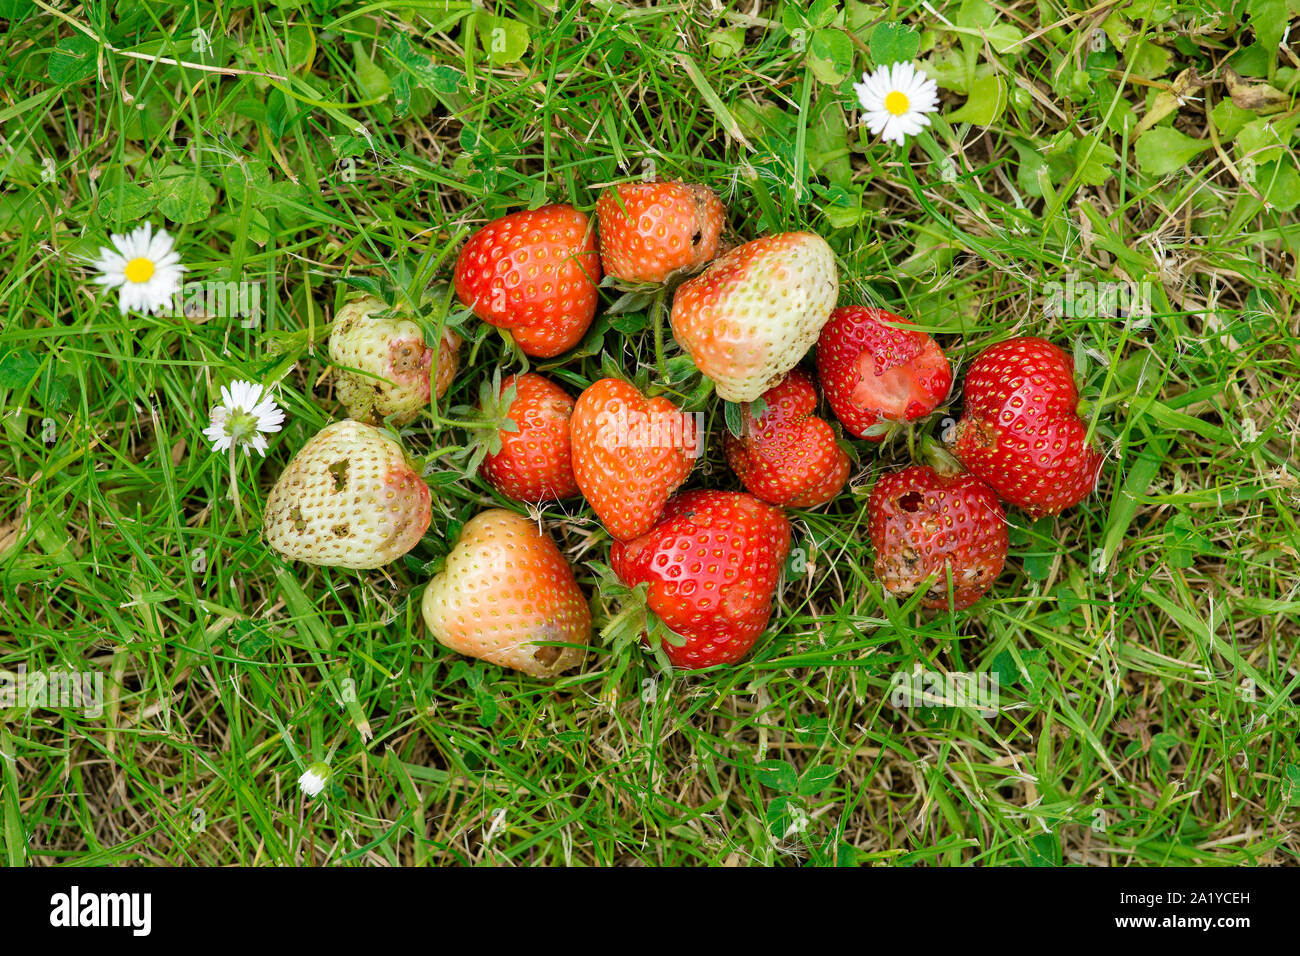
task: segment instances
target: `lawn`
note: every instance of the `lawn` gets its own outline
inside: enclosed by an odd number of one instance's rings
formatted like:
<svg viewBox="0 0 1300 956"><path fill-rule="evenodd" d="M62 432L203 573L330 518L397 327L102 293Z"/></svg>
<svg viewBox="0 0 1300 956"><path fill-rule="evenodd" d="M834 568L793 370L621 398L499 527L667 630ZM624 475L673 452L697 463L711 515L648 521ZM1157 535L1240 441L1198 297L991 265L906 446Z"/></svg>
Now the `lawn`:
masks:
<svg viewBox="0 0 1300 956"><path fill-rule="evenodd" d="M1300 463L1300 221L1297 0L982 3L467 2L0 0L0 693L28 677L26 697L0 698L0 853L10 865L955 865L1295 865L1300 859ZM910 318L942 344L957 378L948 402L879 443L842 436L853 462L846 490L822 508L788 511L794 539L768 630L744 661L699 672L667 671L634 641L599 638L619 610L592 565L608 561L610 538L582 498L528 510L467 473L464 412L495 373L522 369L519 352L442 291L463 241L494 217L556 201L590 212L609 183L660 177L707 185L725 202L730 242L807 229L829 242L840 270L839 304L876 305ZM1037 521L1009 507L1010 557L992 592L966 611L928 611L887 594L875 576L864 507L877 478L933 451L962 412L961 376L982 349L1017 334L1046 337L1074 356L1090 438L1106 455L1097 490L1080 505ZM452 322L467 336L451 392L394 433L432 488L433 524L410 554L376 572L283 561L259 534L263 504L286 462L319 429L343 416L325 343L337 309L363 291L418 300L434 289L418 318L430 343ZM535 516L573 564L598 630L583 665L547 682L452 653L431 639L419 596L468 519L491 506ZM605 375L633 377L703 415L709 442L686 487L739 489L721 448L728 414L670 338L661 362L647 305L605 286L596 322L576 350L528 362L575 394ZM170 232L190 280L222 293L170 313L122 312L89 263L113 235L147 223ZM864 73L896 59L917 62L941 90L929 127L900 146L870 134L854 89ZM203 432L222 388L239 379L268 385L287 416L264 456L215 453ZM951 673L997 683L994 707L929 706L908 689ZM99 706L53 707L48 692L70 673L88 677ZM323 791L304 794L298 778L322 762Z"/></svg>

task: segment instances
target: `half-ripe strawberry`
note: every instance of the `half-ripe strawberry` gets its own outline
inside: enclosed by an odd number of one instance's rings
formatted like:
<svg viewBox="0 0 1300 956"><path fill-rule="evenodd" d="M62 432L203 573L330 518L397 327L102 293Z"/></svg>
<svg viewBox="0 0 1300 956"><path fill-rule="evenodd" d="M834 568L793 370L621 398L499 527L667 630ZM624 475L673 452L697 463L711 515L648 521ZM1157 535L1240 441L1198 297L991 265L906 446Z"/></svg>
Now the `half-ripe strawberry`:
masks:
<svg viewBox="0 0 1300 956"><path fill-rule="evenodd" d="M1087 427L1077 414L1079 397L1073 376L1073 359L1063 350L1042 338L1022 337L1001 342L983 351L971 365L964 384L964 411L955 431L953 451L968 470L992 486L1002 499L1036 516L1055 514L1082 501L1095 489L1104 457L1086 443Z"/></svg>
<svg viewBox="0 0 1300 956"><path fill-rule="evenodd" d="M310 439L288 464L268 496L264 514L264 532L269 546L283 557L315 565L365 569L377 568L398 559L418 543L431 522L431 498L428 486L408 464L399 444L378 429L352 420L343 420L326 427Z"/></svg>
<svg viewBox="0 0 1300 956"><path fill-rule="evenodd" d="M718 396L730 402L752 402L796 366L815 341L835 306L839 285L834 253L821 237L803 231L766 236L731 250L711 264L704 272L680 286L675 295L670 319L674 335L703 374L713 380Z"/></svg>
<svg viewBox="0 0 1300 956"><path fill-rule="evenodd" d="M570 420L573 471L579 488L610 534L620 541L645 533L659 516L670 495L685 480L702 447L703 437L697 428L694 416L682 413L667 397L646 398L632 384L608 377L595 382L579 396Z"/></svg>
<svg viewBox="0 0 1300 956"><path fill-rule="evenodd" d="M455 375L461 338L452 329L444 329L435 359L435 349L426 346L421 328L414 322L399 315L380 316L394 309L377 297L367 296L347 303L337 312L328 343L330 359L337 366L335 392L353 420L373 423L390 416L397 425L409 423L428 405L432 394L441 397L447 391Z"/></svg>
<svg viewBox="0 0 1300 956"><path fill-rule="evenodd" d="M499 429L500 451L486 455L479 470L482 476L501 493L521 502L534 503L571 497L580 493L572 468L570 423L575 401L560 386L536 373L526 373L517 377L511 376L502 383L502 395L513 386L515 390L514 400L502 415L514 423L515 431Z"/></svg>
<svg viewBox="0 0 1300 956"><path fill-rule="evenodd" d="M731 467L749 491L766 502L787 507L810 508L826 503L838 494L847 480L850 464L848 456L838 445L830 425L815 415L817 395L811 376L796 368L779 384L763 394L764 412L755 418L749 404L743 408L741 437L726 435L725 451Z"/></svg>
<svg viewBox="0 0 1300 956"><path fill-rule="evenodd" d="M580 664L586 651L579 647L547 646L538 642L554 642L586 646L591 636L591 612L571 568L551 539L528 519L500 508L479 513L465 525L440 572L431 580L422 597L423 620L438 641L451 650L547 679Z"/></svg>
<svg viewBox="0 0 1300 956"><path fill-rule="evenodd" d="M884 310L854 305L836 309L820 333L816 353L818 377L832 409L847 431L856 437L879 441L885 437L887 424L912 420L929 414L947 397L953 381L949 362L935 340L921 330L891 327L895 325L910 326L912 322Z"/></svg>
<svg viewBox="0 0 1300 956"><path fill-rule="evenodd" d="M646 604L667 628L686 641L679 646L666 641L662 646L669 660L677 667L698 668L737 661L748 653L767 626L780 573L791 544L791 526L781 511L744 492L693 490L672 499L655 525L646 534L611 547L611 568L629 588L646 583Z"/></svg>
<svg viewBox="0 0 1300 956"><path fill-rule="evenodd" d="M954 609L969 607L989 590L1003 569L1009 542L1005 514L993 489L972 475L941 476L928 466L912 466L884 476L876 483L868 503L868 534L876 552L875 573L889 592L905 598L923 586L927 589L920 603L929 609L948 607L948 577L951 573Z"/></svg>
<svg viewBox="0 0 1300 956"><path fill-rule="evenodd" d="M678 182L621 183L604 191L596 204L602 265L606 274L630 283L662 283L675 273L695 270L715 257L725 216L725 208L713 192L701 185Z"/></svg>
<svg viewBox="0 0 1300 956"><path fill-rule="evenodd" d="M459 254L455 268L455 289L462 303L484 321L510 331L520 348L528 355L550 358L575 346L589 328L598 306L597 288L602 275L594 231L587 216L569 205L557 204L517 212L496 219L471 236Z"/></svg>

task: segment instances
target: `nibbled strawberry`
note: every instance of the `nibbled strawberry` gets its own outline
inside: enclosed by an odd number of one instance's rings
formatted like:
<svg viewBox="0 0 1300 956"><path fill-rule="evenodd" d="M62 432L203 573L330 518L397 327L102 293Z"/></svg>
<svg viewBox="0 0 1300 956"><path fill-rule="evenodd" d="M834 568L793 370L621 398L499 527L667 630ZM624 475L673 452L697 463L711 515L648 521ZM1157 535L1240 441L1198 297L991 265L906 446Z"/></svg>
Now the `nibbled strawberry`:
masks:
<svg viewBox="0 0 1300 956"><path fill-rule="evenodd" d="M264 533L271 548L286 558L316 565L362 569L376 568L398 559L418 543L431 522L431 498L428 486L408 464L400 446L377 428L348 419L327 426L310 439L289 462L268 496L264 514Z"/></svg>
<svg viewBox="0 0 1300 956"><path fill-rule="evenodd" d="M838 494L847 480L850 464L848 456L838 445L830 425L815 415L817 395L811 376L796 368L779 384L762 395L766 410L756 419L748 403L743 409L741 438L728 434L725 440L725 452L731 467L749 491L766 502L787 507L810 508L827 502Z"/></svg>
<svg viewBox="0 0 1300 956"><path fill-rule="evenodd" d="M912 325L910 321L884 310L854 305L836 309L821 332L815 353L819 380L833 410L847 431L856 437L879 441L885 437L884 423L909 421L929 414L947 397L953 380L947 358L933 338L920 330L891 327L882 323Z"/></svg>
<svg viewBox="0 0 1300 956"><path fill-rule="evenodd" d="M573 471L571 455L570 418L575 402L559 385L536 373L526 373L517 377L511 376L502 383L502 392L514 385L515 397L505 415L516 425L517 431L499 430L501 451L485 456L479 472L491 485L503 494L521 502L534 503L571 497L580 493Z"/></svg>
<svg viewBox="0 0 1300 956"><path fill-rule="evenodd" d="M1082 501L1095 489L1103 461L1101 453L1085 444L1087 427L1077 414L1079 396L1073 377L1073 360L1064 350L1041 338L1023 337L1002 342L983 351L971 365L964 383L964 411L954 433L953 452L966 468L992 486L1002 499L1036 516L1055 514Z"/></svg>
<svg viewBox="0 0 1300 956"><path fill-rule="evenodd" d="M458 256L455 268L455 288L461 302L485 322L509 330L520 347L528 356L553 357L575 346L591 325L598 303L597 287L602 275L595 236L587 216L569 205L557 204L517 212L496 219L471 236Z"/></svg>
<svg viewBox="0 0 1300 956"><path fill-rule="evenodd" d="M905 598L921 586L928 588L920 604L933 609L948 607L948 573L951 569L954 609L969 607L988 591L1003 569L1009 542L1005 514L993 490L973 475L941 476L928 466L912 466L884 476L877 482L868 503L868 534L876 552L875 573L888 591Z"/></svg>
<svg viewBox="0 0 1300 956"><path fill-rule="evenodd" d="M439 397L445 394L455 375L461 338L451 329L444 329L437 352L436 372L432 371L435 350L426 345L420 326L397 314L382 319L378 314L394 311L378 297L366 296L343 305L336 316L328 343L330 360L337 365L335 392L354 420L373 423L390 415L398 425L409 423L430 403L431 393Z"/></svg>
<svg viewBox="0 0 1300 956"><path fill-rule="evenodd" d="M606 274L631 283L661 283L677 272L696 269L709 261L717 254L719 239L725 216L725 209L714 193L705 186L680 182L621 183L604 191L596 204L602 265Z"/></svg>
<svg viewBox="0 0 1300 956"><path fill-rule="evenodd" d="M684 414L664 396L647 400L632 384L610 377L595 382L579 396L570 420L573 471L580 489L612 537L625 541L647 531L658 517L670 495L687 478L704 436L697 433L694 417Z"/></svg>
<svg viewBox="0 0 1300 956"><path fill-rule="evenodd" d="M440 572L430 581L422 597L422 615L427 626L439 642L454 651L543 678L551 678L581 663L586 651L576 647L538 646L537 641L587 645L591 635L591 611L570 567L554 543L530 520L500 508L479 513L465 525Z"/></svg>
<svg viewBox="0 0 1300 956"><path fill-rule="evenodd" d="M752 402L795 366L813 344L835 306L839 285L834 255L822 237L804 231L767 236L739 246L713 262L702 274L680 285L675 294L670 320L674 335L703 374L713 380L718 396L730 402Z"/></svg>
<svg viewBox="0 0 1300 956"><path fill-rule="evenodd" d="M672 499L655 525L644 535L611 547L611 568L629 588L646 582L648 606L672 632L685 639L685 645L662 644L668 659L677 667L698 668L737 661L748 653L767 626L780 573L791 544L791 526L781 511L744 492L693 490Z"/></svg>

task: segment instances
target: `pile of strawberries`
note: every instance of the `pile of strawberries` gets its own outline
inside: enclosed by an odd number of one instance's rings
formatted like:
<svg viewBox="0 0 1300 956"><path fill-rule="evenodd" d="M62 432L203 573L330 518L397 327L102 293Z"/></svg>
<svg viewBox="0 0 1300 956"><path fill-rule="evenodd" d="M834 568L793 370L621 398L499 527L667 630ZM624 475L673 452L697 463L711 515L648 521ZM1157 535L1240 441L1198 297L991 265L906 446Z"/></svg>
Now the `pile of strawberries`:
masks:
<svg viewBox="0 0 1300 956"><path fill-rule="evenodd" d="M623 602L615 621L660 649L675 666L697 668L740 660L764 631L792 537L784 508L818 508L842 493L851 463L830 422L817 415L818 384L845 433L871 442L931 412L949 396L953 380L948 360L935 340L902 317L856 304L838 308L839 284L834 255L824 239L805 231L771 235L723 251L724 206L708 188L679 182L627 183L604 190L596 205L599 238L585 213L562 203L500 217L469 238L455 265L455 293L478 318L505 331L527 356L554 358L578 345L595 317L603 275L624 289L672 294L671 333L720 397L739 408L740 428L725 437L725 456L746 491L682 491L702 441L691 417L664 395L647 395L624 378L600 378L574 398L554 381L532 371L484 386L480 412L495 416L479 473L501 494L528 505L583 496L613 540L607 565L594 565L604 598ZM900 598L918 592L925 608L967 608L987 592L1002 571L1009 539L1002 501L1035 515L1054 514L1083 500L1096 486L1102 458L1087 442L1069 355L1046 340L1024 337L998 343L975 358L965 380L965 410L953 433L951 468L914 465L879 478L868 503L868 529L880 582ZM282 556L315 564L369 569L393 561L414 547L431 523L430 490L377 420L407 423L449 388L462 339L450 330L431 348L416 325L369 296L350 303L335 318L329 345L338 395L352 417L321 430L291 461L268 498L264 523L267 542ZM561 552L535 522L506 509L488 509L469 521L422 597L423 617L434 636L452 650L547 678L580 664L593 627L589 604ZM816 378L798 365L815 345Z"/></svg>

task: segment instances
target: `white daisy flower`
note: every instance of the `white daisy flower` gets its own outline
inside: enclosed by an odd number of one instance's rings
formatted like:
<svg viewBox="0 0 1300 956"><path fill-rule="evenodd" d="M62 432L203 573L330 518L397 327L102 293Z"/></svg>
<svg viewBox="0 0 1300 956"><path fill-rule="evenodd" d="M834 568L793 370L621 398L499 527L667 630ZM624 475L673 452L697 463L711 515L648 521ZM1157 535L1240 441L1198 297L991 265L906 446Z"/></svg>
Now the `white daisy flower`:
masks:
<svg viewBox="0 0 1300 956"><path fill-rule="evenodd" d="M881 66L872 74L863 74L863 81L853 85L865 113L864 119L870 131L885 140L903 144L906 136L914 136L931 123L925 114L938 110L937 83L926 76L911 63L900 62L887 66Z"/></svg>
<svg viewBox="0 0 1300 956"><path fill-rule="evenodd" d="M164 229L153 234L151 224L146 222L127 235L112 234L110 238L114 248L100 247L99 257L90 263L102 274L93 280L98 284L119 289L119 307L122 315L131 310L158 312L171 304L173 297L181 288L181 276L186 271L173 247L173 239Z"/></svg>
<svg viewBox="0 0 1300 956"><path fill-rule="evenodd" d="M299 778L298 783L303 793L309 797L313 797L321 793L332 774L331 768L325 762L318 762L311 765Z"/></svg>
<svg viewBox="0 0 1300 956"><path fill-rule="evenodd" d="M242 380L221 388L222 403L213 407L210 414L210 424L203 433L213 444L213 450L219 452L242 446L245 455L252 449L264 457L268 446L263 434L279 431L286 417L262 385Z"/></svg>

